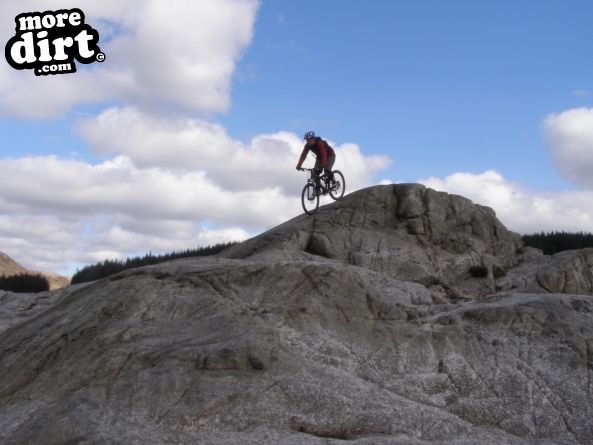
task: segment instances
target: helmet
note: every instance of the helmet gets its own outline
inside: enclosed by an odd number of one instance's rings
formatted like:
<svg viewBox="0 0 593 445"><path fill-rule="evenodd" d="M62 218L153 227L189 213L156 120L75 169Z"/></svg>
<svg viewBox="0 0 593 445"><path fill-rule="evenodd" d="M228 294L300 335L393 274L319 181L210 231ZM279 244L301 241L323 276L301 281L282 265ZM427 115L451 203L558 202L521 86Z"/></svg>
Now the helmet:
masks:
<svg viewBox="0 0 593 445"><path fill-rule="evenodd" d="M304 136L304 139L307 140L314 138L315 138L315 134L314 131L307 131Z"/></svg>

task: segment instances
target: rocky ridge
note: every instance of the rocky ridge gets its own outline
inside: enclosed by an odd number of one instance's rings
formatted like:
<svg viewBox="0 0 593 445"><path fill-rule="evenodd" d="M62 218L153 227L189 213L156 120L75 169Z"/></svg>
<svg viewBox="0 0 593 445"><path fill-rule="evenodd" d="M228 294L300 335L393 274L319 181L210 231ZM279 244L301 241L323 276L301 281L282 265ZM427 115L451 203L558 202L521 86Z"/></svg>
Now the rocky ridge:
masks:
<svg viewBox="0 0 593 445"><path fill-rule="evenodd" d="M98 282L61 289L27 308L14 303L13 294L0 294L0 309L19 318L0 317L0 443L86 443L337 444L346 441L356 444L593 444L593 307L590 253L587 249L550 257L522 248L519 236L505 229L490 208L472 204L469 200L408 183L363 189L323 208L313 217L301 216L213 257L180 260L128 271Z"/></svg>

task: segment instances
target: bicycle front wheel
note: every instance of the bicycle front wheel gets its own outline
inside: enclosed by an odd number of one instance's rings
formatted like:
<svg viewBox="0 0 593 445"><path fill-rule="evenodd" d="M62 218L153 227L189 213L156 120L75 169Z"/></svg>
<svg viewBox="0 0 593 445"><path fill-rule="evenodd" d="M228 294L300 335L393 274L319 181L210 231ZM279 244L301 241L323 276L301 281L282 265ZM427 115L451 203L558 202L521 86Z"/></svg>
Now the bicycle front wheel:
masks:
<svg viewBox="0 0 593 445"><path fill-rule="evenodd" d="M302 206L306 214L310 215L314 214L317 210L319 205L319 194L315 193L315 189L314 185L309 183L309 184L305 185L302 192Z"/></svg>
<svg viewBox="0 0 593 445"><path fill-rule="evenodd" d="M339 170L333 171L334 182L331 186L329 192L330 196L335 200L340 199L344 195L345 191L345 180L343 175Z"/></svg>

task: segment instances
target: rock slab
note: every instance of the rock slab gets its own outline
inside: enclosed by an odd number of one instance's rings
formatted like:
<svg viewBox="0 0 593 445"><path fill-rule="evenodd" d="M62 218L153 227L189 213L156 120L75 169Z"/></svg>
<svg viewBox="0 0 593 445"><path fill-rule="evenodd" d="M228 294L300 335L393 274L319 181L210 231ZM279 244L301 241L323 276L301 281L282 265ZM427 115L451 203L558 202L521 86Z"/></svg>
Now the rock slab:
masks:
<svg viewBox="0 0 593 445"><path fill-rule="evenodd" d="M525 263L517 235L505 230L490 209L472 204L467 200L414 185L397 185L364 189L320 210L316 217L300 217L214 257L181 260L128 271L85 286L72 286L57 292L46 306L8 306L14 294L0 295L5 313L22 309L22 318L0 324L0 442L4 444L80 443L323 444L359 444L593 444L593 298L589 295L504 289L494 274L498 267L511 279L515 269ZM486 276L476 277L467 272L470 266L483 266Z"/></svg>

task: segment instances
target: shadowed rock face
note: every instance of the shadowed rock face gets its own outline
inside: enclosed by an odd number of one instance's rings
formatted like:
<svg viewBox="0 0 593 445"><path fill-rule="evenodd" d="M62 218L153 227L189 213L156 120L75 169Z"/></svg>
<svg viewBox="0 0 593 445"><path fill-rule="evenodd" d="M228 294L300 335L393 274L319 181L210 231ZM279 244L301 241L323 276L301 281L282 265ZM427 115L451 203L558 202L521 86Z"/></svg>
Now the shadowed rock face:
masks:
<svg viewBox="0 0 593 445"><path fill-rule="evenodd" d="M412 185L374 187L355 193L324 209L315 217L300 217L215 257L187 259L129 271L85 286L74 286L56 293L52 305L27 309L12 304L10 310L23 312L21 319L0 325L0 443L105 443L320 444L349 442L364 444L593 444L593 298L583 295L508 292L490 295L494 267L506 268L509 277L517 260L517 236L505 230L491 211L465 200ZM461 272L467 265L485 265L488 276L476 279ZM446 211L427 212L432 194ZM407 270L401 263L415 259L421 269ZM14 294L0 295L1 310ZM419 220L425 232L418 234Z"/></svg>

